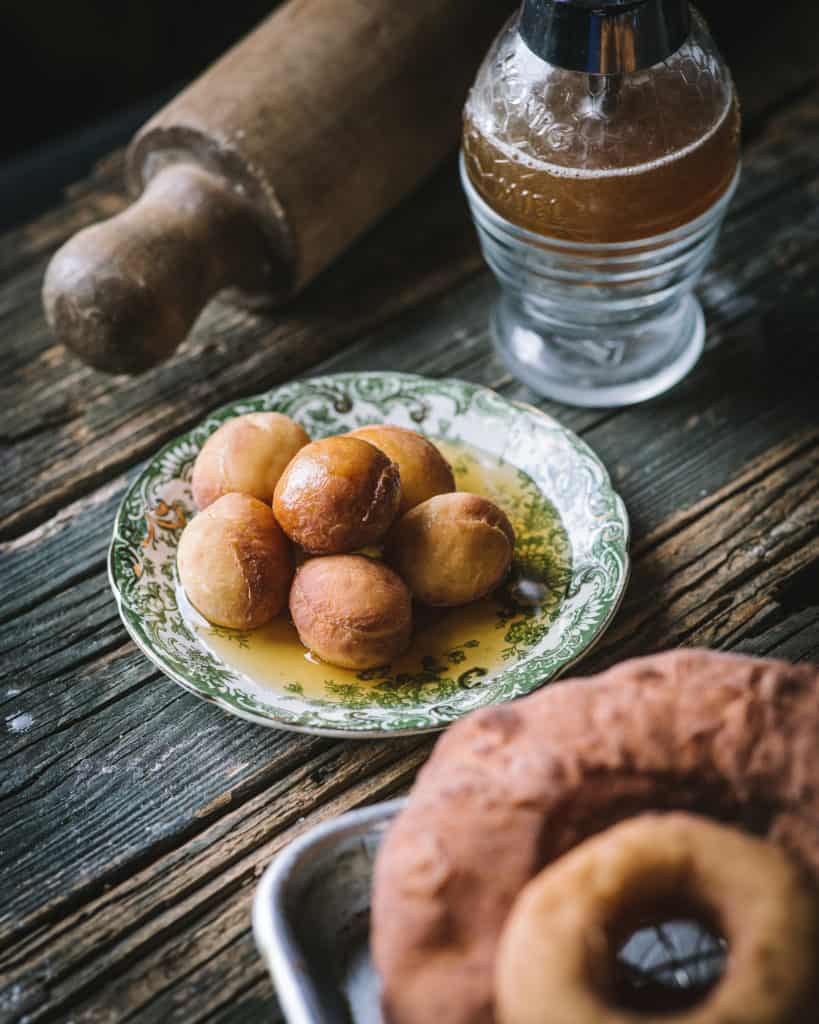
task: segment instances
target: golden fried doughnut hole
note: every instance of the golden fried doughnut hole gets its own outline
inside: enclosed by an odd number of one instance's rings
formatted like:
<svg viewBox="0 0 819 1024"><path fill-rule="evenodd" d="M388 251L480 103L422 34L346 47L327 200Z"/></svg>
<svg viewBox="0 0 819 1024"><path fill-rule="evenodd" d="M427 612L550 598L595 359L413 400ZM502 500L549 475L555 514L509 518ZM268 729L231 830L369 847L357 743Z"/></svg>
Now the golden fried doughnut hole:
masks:
<svg viewBox="0 0 819 1024"><path fill-rule="evenodd" d="M189 522L180 538L177 561L180 580L191 603L210 623L234 629L252 629L262 625L280 613L284 607L293 573L290 545L277 523L270 507L257 499L246 494L230 493L219 498Z"/></svg>
<svg viewBox="0 0 819 1024"><path fill-rule="evenodd" d="M455 490L455 480L450 466L436 446L419 433L392 424L374 424L359 428L351 432L351 436L359 437L373 444L398 465L401 483L401 503L399 509L399 516L431 497Z"/></svg>
<svg viewBox="0 0 819 1024"><path fill-rule="evenodd" d="M579 845L539 873L518 895L503 930L496 962L496 1017L498 1024L744 1024L795 1024L814 1020L815 969L819 925L815 895L786 855L775 845L691 814L644 815L625 821ZM679 1013L635 1013L616 1004L613 968L618 945L645 921L661 922L680 910L713 923L727 941L729 953L722 977L700 1003Z"/></svg>
<svg viewBox="0 0 819 1024"><path fill-rule="evenodd" d="M384 564L360 555L340 555L308 560L297 572L290 593L290 612L302 643L325 662L345 668L359 670L385 665L407 649L411 630L411 595L402 580Z"/></svg>
<svg viewBox="0 0 819 1024"><path fill-rule="evenodd" d="M448 606L461 605L485 596L501 582L510 567L515 540L514 530L504 512L488 499L465 491L434 496L414 508L399 520L390 535L387 558L418 599L429 605Z"/></svg>
<svg viewBox="0 0 819 1024"><path fill-rule="evenodd" d="M226 421L205 442L194 464L192 479L193 496L198 508L203 509L222 495L233 492L245 493L269 503L272 499L276 483L295 453L310 442L309 436L301 426L285 415L269 412L258 412L235 417Z"/></svg>
<svg viewBox="0 0 819 1024"><path fill-rule="evenodd" d="M400 483L398 469L383 452L364 440L347 436L338 436L311 443L297 453L285 470L275 489L273 507L278 522L289 537L310 554L339 554L378 544L395 518L400 501Z"/></svg>

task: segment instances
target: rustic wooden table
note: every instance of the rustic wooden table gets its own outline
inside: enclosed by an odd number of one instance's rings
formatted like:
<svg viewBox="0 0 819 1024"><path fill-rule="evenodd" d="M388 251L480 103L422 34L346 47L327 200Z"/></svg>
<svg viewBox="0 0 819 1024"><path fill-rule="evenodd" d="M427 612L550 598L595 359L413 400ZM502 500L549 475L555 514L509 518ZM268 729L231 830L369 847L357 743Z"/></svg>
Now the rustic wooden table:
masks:
<svg viewBox="0 0 819 1024"><path fill-rule="evenodd" d="M214 304L174 360L139 379L108 378L81 366L50 338L39 308L39 287L48 256L71 232L122 207L121 161L114 157L53 212L0 240L0 704L0 1020L4 1022L255 1021L278 1019L274 995L251 938L249 912L256 881L277 850L310 825L405 788L430 750L432 739L344 742L269 731L230 717L168 682L135 648L121 626L106 580L106 550L117 503L147 455L218 405L304 373L385 368L464 377L537 404L583 435L607 463L632 515L634 571L625 604L598 650L578 668L585 674L630 655L681 644L699 644L796 659L819 659L819 107L814 48L804 30L789 37L788 61L765 60L776 40L765 34L734 60L747 119L744 175L712 267L700 287L709 322L708 351L687 381L661 400L623 411L584 411L543 402L509 377L490 352L485 322L494 287L479 257L452 162L284 313L266 318Z"/></svg>

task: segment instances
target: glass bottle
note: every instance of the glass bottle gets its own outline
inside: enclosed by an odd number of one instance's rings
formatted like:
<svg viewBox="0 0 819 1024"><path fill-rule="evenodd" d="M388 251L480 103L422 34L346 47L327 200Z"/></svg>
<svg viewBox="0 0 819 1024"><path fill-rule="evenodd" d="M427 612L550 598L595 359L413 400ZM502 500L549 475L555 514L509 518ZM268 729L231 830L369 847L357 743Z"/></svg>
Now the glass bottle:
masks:
<svg viewBox="0 0 819 1024"><path fill-rule="evenodd" d="M465 108L461 174L485 256L502 288L492 316L492 337L498 351L515 374L545 395L580 406L624 405L649 398L671 387L691 369L702 351L705 330L702 310L692 291L710 255L739 174L739 113L732 81L701 17L683 0L525 0L520 11L501 32L480 69Z"/></svg>

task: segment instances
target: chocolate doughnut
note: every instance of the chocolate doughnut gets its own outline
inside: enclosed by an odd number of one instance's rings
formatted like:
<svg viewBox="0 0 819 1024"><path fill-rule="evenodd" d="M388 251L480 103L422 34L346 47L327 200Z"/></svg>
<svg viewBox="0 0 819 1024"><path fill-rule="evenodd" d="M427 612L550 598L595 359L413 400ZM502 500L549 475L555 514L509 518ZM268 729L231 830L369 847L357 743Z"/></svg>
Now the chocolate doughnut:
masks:
<svg viewBox="0 0 819 1024"><path fill-rule="evenodd" d="M637 1014L638 1021L698 1024L804 1024L815 1021L816 967L819 910L815 896L799 869L777 846L700 817L678 812L664 815L644 814L621 823L589 839L540 872L518 895L502 932L495 971L496 1018L502 1024L635 1024L635 1011L619 998L616 959L618 947L643 921L661 922L664 912L684 908L720 933L730 950L723 975L699 1001L678 1013Z"/></svg>
<svg viewBox="0 0 819 1024"><path fill-rule="evenodd" d="M819 671L816 667L689 649L628 661L596 677L558 683L515 703L482 709L456 724L443 736L417 780L409 800L386 837L375 870L372 937L375 961L382 977L384 1011L391 1024L487 1024L493 1020L492 976L499 935L516 895L540 869L591 835L644 810L690 810L778 842L816 879L819 874Z"/></svg>

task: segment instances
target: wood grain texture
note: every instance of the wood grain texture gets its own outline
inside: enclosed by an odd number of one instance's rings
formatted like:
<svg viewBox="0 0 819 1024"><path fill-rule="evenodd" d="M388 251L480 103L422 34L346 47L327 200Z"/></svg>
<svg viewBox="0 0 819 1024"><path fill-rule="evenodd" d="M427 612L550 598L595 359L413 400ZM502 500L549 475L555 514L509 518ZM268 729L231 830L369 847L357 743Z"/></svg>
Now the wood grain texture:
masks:
<svg viewBox="0 0 819 1024"><path fill-rule="evenodd" d="M485 321L495 288L480 262L451 164L280 316L250 315L217 304L202 318L188 344L166 366L138 380L105 378L70 360L48 337L39 312L39 280L48 255L69 233L122 205L117 158L72 192L64 206L0 243L0 707L0 1022L246 1022L281 1018L248 929L255 880L277 850L307 827L342 811L405 789L431 747L432 739L347 743L268 731L227 716L166 681L129 642L108 593L105 559L112 517L126 485L154 449L214 407L300 373L385 368L463 377L536 404L585 436L605 459L632 515L634 568L626 601L611 630L578 671L591 672L631 654L692 643L819 661L819 202L819 91L806 91L793 101L758 82L756 121L741 188L701 291L709 321L708 350L694 373L668 397L630 410L575 410L540 400L506 372L491 352Z"/></svg>
<svg viewBox="0 0 819 1024"><path fill-rule="evenodd" d="M82 366L49 339L35 300L44 258L0 292L0 309L5 299L10 307L0 323L0 366L5 372L0 390L0 441L8 471L0 480L0 537L13 537L144 456L218 404L287 379L406 308L425 309L442 291L453 320L451 332L438 325L437 354L429 346L399 353L387 344L380 358L398 356L399 367L424 366L426 372L456 375L489 357L484 318L494 287L484 270L472 292L451 291L458 281L475 273L480 264L450 165L414 199L379 227L281 316L252 315L216 303L206 312L186 346L145 383L143 378L108 378ZM781 287L796 291L815 268L819 215L815 201L819 171L819 101L814 94L777 119L746 154L744 180L724 233L714 271L705 279L702 294L712 318L711 343L716 345L736 320L760 314L782 300ZM476 328L465 338L463 317ZM29 347L17 352L23 338L29 338ZM377 279L370 272L375 263L381 268ZM483 301L470 301L477 290Z"/></svg>
<svg viewBox="0 0 819 1024"><path fill-rule="evenodd" d="M7 933L8 951L0 961L0 972L36 994L38 981L55 961L61 965L59 979L50 979L46 1002L32 1001L28 1012L32 1020L58 1019L70 1009L76 1020L117 1019L123 1007L136 1008L147 1021L172 1012L173 1000L185 991L191 971L207 992L219 990L222 976L235 970L238 950L249 953L248 916L255 872L290 834L340 808L383 795L406 783L429 747L429 740L379 744L330 744L270 734L221 715L157 679L145 692L170 703L168 724L136 707L149 727L95 766L97 774L132 757L130 787L141 792L142 806L130 810L117 844L123 854L141 822L155 820L156 810L145 790L149 768L166 799L181 784L180 773L157 763L171 750L188 765L176 812L186 820L173 823L178 838L170 850L163 843L131 850L131 860L107 875L111 851L89 850L85 868L105 882L96 894L80 888L71 908L55 900ZM745 478L732 485L730 497L704 509L664 539L649 538L637 546L631 595L606 643L586 665L589 671L630 653L657 649L681 641L727 646L750 640L756 653L788 653L785 634L774 630L787 620L798 638L810 621L798 621L799 588L794 589L793 554L805 551L808 565L819 565L819 504L815 501L819 460L814 433L746 469ZM238 750L228 742L232 733L242 742L242 760L254 757L253 740L283 741L280 755L261 768L264 780L247 781L247 769L227 790L230 799L210 798L209 782L195 773L205 754L201 744L179 749L193 731L206 737L212 766L236 761ZM85 837L95 837L88 804L70 798ZM297 768L297 748L307 741L319 747ZM115 798L97 789L90 801L110 808ZM46 846L41 855L52 864L62 856L60 846ZM346 787L352 782L380 787L362 794ZM93 753L93 739L77 736L76 745ZM819 638L814 631L812 647L801 648L805 654L819 654ZM94 735L106 736L104 715L98 717ZM770 537L768 552L759 551L759 537ZM286 775L275 777L281 760L289 763ZM26 872L42 870L36 860L23 866ZM210 714L219 716L209 731L203 727ZM109 1017L97 1017L102 998ZM810 613L813 589L801 611Z"/></svg>
<svg viewBox="0 0 819 1024"><path fill-rule="evenodd" d="M477 270L479 262L466 211L458 196L453 164L449 164L411 202L400 208L286 310L265 316L214 303L206 311L187 342L171 360L145 378L107 377L81 365L49 336L39 308L38 291L47 253L0 289L0 442L8 471L0 481L0 537L13 537L146 455L217 405L288 379L367 330L438 293Z"/></svg>

